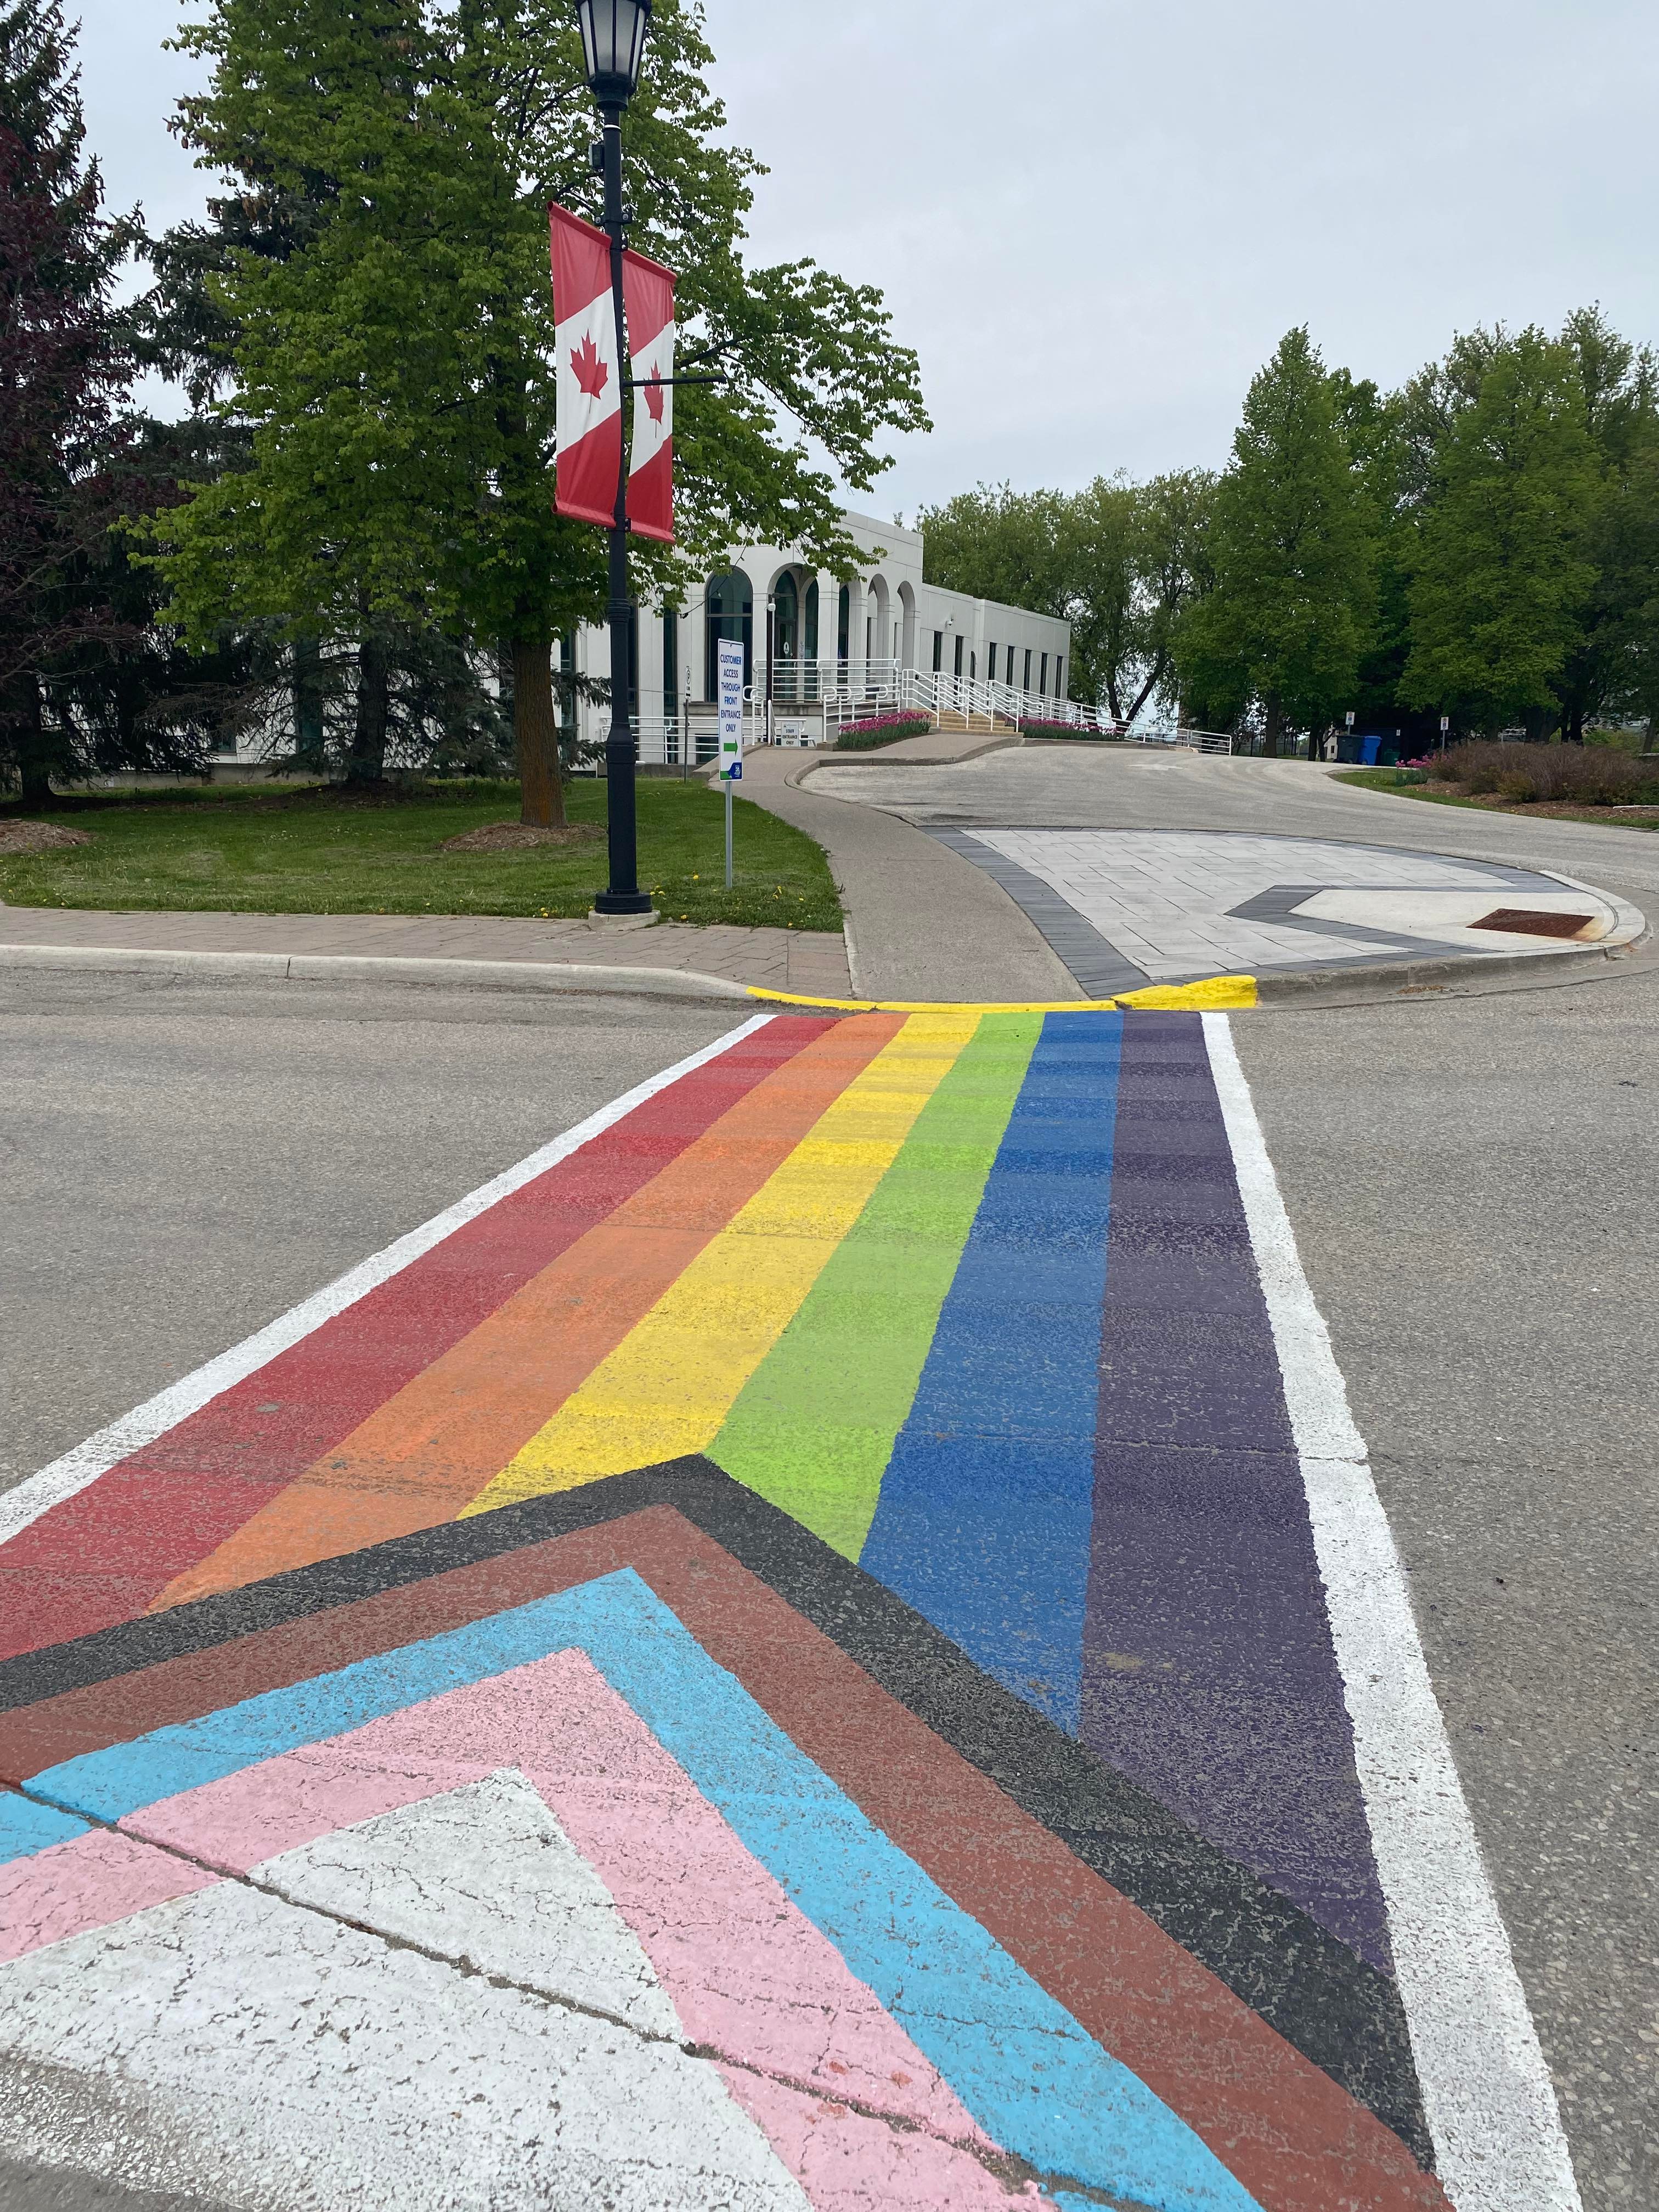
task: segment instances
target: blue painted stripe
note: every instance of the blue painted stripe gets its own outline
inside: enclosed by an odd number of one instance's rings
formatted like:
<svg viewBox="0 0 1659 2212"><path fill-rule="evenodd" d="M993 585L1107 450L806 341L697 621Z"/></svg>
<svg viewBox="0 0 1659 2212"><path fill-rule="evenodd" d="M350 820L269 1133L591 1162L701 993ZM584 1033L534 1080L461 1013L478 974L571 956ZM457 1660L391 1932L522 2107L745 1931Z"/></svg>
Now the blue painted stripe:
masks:
<svg viewBox="0 0 1659 2212"><path fill-rule="evenodd" d="M896 1441L860 1564L953 1638L984 1669L1074 1735L1078 1729L1094 1480L1094 1449L1117 1088L1124 1017L1103 1012L1048 1016L939 1322L909 1419Z"/></svg>
<svg viewBox="0 0 1659 2212"><path fill-rule="evenodd" d="M572 1646L585 1650L739 1837L911 2035L988 2134L1038 2167L1164 2212L1256 2212L1255 2203L1185 2124L1107 2052L786 1737L732 1677L715 1664L631 1569L575 1589L51 1770L34 1778L30 1789L115 1818L256 1763Z"/></svg>
<svg viewBox="0 0 1659 2212"><path fill-rule="evenodd" d="M51 1807L8 1791L0 1793L0 1865L33 1855L47 1847L88 1832L88 1824Z"/></svg>

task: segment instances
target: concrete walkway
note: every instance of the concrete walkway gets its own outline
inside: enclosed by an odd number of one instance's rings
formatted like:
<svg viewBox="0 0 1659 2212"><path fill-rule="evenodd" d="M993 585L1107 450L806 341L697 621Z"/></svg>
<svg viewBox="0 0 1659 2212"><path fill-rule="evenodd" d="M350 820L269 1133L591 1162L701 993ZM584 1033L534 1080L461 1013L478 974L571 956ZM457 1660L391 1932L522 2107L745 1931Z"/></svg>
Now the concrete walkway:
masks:
<svg viewBox="0 0 1659 2212"><path fill-rule="evenodd" d="M921 981L932 957L927 921L894 901L891 886L913 876L933 888L939 872L917 848L922 837L990 881L1042 937L1079 994L1097 996L1225 972L1292 977L1431 963L1512 969L1516 958L1583 963L1587 948L1620 948L1644 937L1659 872L1659 846L1646 831L1441 808L1334 782L1321 766L1114 747L1047 746L930 764L818 759L799 798L812 813L794 817L835 849L859 957L877 939L893 963L891 995ZM940 912L968 896L949 878L939 891ZM1005 914L1000 930L1010 945L1025 942ZM856 808L870 818L862 832L842 817Z"/></svg>
<svg viewBox="0 0 1659 2212"><path fill-rule="evenodd" d="M644 928L515 917L267 915L210 912L107 912L83 909L0 907L0 962L7 948L19 945L193 953L246 952L311 957L605 966L715 976L726 981L811 996L846 997L851 987L845 946L839 934L759 927L696 927L665 922Z"/></svg>
<svg viewBox="0 0 1659 2212"><path fill-rule="evenodd" d="M744 793L814 838L827 852L848 921L854 991L878 999L988 1001L1045 1001L1080 996L1078 982L1035 927L987 876L889 813L819 794L805 778L827 757L781 750L752 752L744 760ZM902 773L902 763L892 763L866 771L877 778ZM983 735L963 737L962 761L968 745L985 744ZM925 767L921 774L950 774L947 768ZM933 738L904 743L937 744Z"/></svg>

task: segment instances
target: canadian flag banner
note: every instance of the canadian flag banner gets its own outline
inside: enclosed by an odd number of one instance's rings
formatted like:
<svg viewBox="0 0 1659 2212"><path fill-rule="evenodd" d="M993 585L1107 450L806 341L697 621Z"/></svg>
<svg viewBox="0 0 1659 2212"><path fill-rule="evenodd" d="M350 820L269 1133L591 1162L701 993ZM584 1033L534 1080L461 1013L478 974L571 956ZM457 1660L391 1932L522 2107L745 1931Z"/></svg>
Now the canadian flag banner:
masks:
<svg viewBox="0 0 1659 2212"><path fill-rule="evenodd" d="M673 543L672 465L673 373L676 331L673 272L630 249L623 257L624 301L634 384L634 415L628 491L628 513L630 527L641 535Z"/></svg>
<svg viewBox="0 0 1659 2212"><path fill-rule="evenodd" d="M610 242L605 233L554 204L549 205L556 335L556 512L562 515L608 526L613 522L622 453L622 386L611 281Z"/></svg>

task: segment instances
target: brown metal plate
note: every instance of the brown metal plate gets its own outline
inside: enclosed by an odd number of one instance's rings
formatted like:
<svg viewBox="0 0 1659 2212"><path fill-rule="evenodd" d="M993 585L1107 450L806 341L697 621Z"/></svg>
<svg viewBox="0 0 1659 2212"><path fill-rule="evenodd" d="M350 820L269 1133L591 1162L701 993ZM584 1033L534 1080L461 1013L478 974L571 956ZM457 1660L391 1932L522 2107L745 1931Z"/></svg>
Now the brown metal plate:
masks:
<svg viewBox="0 0 1659 2212"><path fill-rule="evenodd" d="M1498 908L1468 926L1474 928L1504 933L1569 939L1576 937L1595 921L1593 915L1535 910Z"/></svg>

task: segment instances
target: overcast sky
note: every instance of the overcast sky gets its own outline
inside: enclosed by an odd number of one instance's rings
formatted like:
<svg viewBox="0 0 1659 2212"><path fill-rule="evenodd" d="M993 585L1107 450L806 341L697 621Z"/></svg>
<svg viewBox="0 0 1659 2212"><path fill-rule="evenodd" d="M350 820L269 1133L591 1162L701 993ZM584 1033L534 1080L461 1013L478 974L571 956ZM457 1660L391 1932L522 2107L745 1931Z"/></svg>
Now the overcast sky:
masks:
<svg viewBox="0 0 1659 2212"><path fill-rule="evenodd" d="M1474 323L1558 323L1571 307L1595 299L1628 336L1659 342L1659 11L1647 0L1395 0L1389 7L1210 0L708 0L708 25L734 134L768 162L751 226L757 258L807 256L885 291L900 336L920 350L934 434L905 441L868 504L883 514L943 498L981 479L1071 486L1121 466L1134 474L1224 460L1245 384L1287 327L1305 320L1328 362L1395 384ZM88 128L116 205L140 199L155 227L198 207L204 185L164 129L191 70L160 47L181 13L175 0L81 0Z"/></svg>

